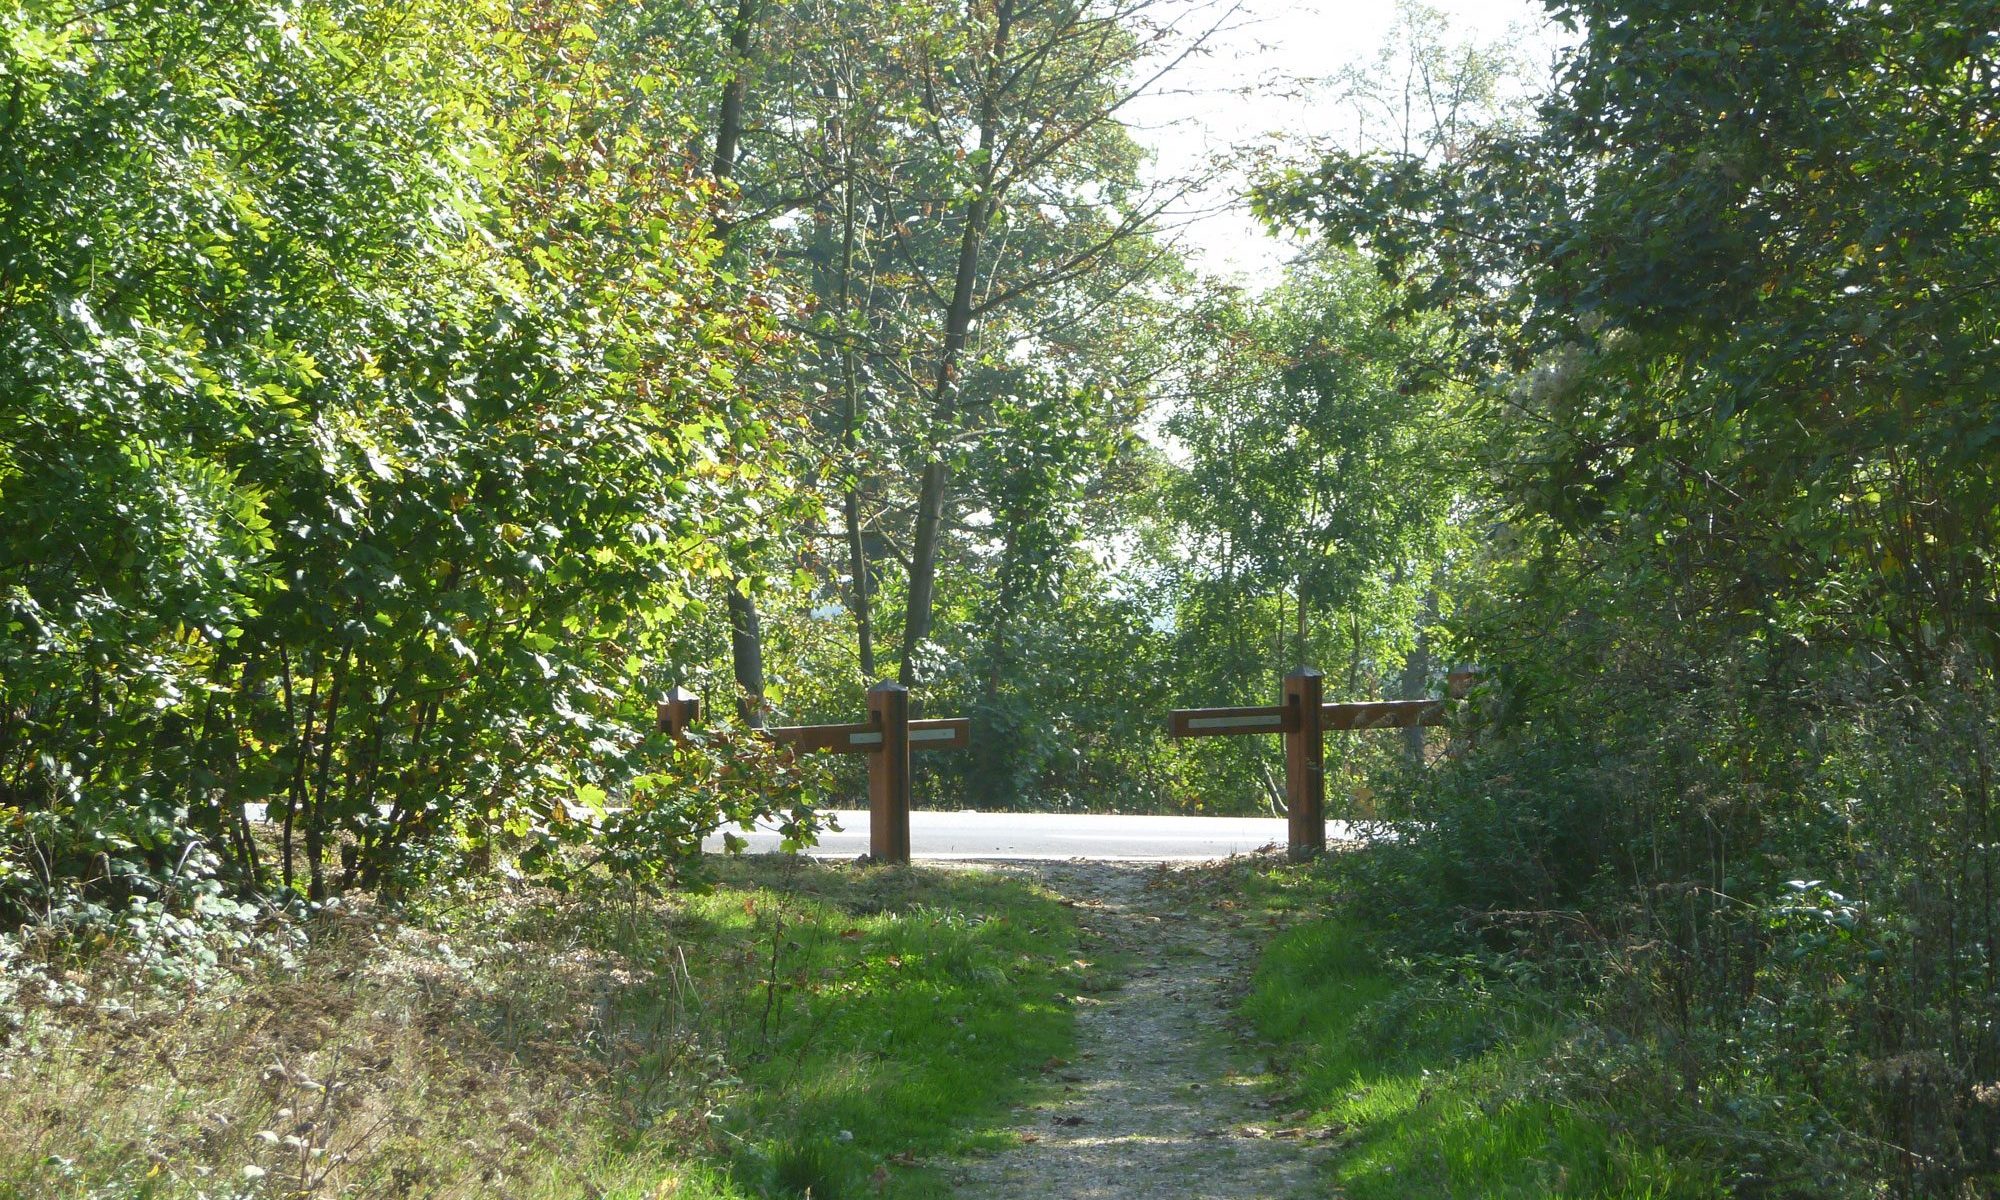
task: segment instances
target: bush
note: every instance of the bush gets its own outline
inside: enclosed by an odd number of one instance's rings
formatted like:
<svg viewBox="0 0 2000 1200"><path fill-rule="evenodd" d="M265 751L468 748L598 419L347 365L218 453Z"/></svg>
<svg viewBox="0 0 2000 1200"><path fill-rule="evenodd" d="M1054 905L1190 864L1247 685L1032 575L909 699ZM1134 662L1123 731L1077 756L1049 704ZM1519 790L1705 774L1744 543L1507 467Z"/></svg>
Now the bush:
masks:
<svg viewBox="0 0 2000 1200"><path fill-rule="evenodd" d="M1522 969L1570 998L1580 1021L1557 1086L1572 1097L1588 1096L1648 1137L1726 1169L1739 1195L1876 1195L1887 1184L1907 1195L1950 1195L1994 1171L1993 1030L2000 997L1986 982L2000 910L1985 887L1993 851L1968 831L1986 827L1979 765L1990 751L1994 716L1964 692L1872 700L1806 707L1776 704L1760 689L1646 687L1627 675L1566 692L1571 717L1487 731L1477 752L1381 783L1396 807L1392 836L1332 864L1338 880L1387 952L1439 963L1469 955L1489 972Z"/></svg>
<svg viewBox="0 0 2000 1200"><path fill-rule="evenodd" d="M126 3L34 6L0 19L0 70L12 81L0 194L0 689L0 921L50 901L25 894L54 879L136 894L198 852L240 887L296 886L317 897L507 846L544 865L597 826L596 812L662 759L647 699L720 625L702 603L783 483L771 446L778 410L754 404L736 373L775 346L765 302L716 268L707 186L655 148L676 121L653 77L599 48L587 5L557 0L514 8L350 0L309 7ZM647 835L675 856L716 822L716 804L652 801ZM742 750L702 761L740 774L762 768ZM270 845L244 802L268 806Z"/></svg>

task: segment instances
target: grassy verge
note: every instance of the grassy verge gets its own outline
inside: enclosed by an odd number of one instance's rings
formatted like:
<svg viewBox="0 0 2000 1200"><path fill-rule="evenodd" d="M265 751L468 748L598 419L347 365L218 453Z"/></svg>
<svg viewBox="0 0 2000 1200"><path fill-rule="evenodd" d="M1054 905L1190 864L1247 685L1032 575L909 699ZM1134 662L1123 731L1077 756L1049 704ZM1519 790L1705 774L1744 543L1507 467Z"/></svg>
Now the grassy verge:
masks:
<svg viewBox="0 0 2000 1200"><path fill-rule="evenodd" d="M1392 961L1378 951L1376 939L1340 905L1325 874L1292 868L1260 869L1239 868L1245 890L1283 924L1261 959L1243 1011L1271 1046L1274 1065L1307 1125L1334 1131L1339 1151L1327 1160L1340 1194L1355 1200L1576 1198L1580 1200L1671 1200L1720 1194L1712 1179L1617 1131L1614 1118L1566 1100L1551 1068L1574 1030L1566 999L1500 976L1471 961Z"/></svg>
<svg viewBox="0 0 2000 1200"><path fill-rule="evenodd" d="M484 894L437 898L399 919L361 906L330 912L279 950L253 944L194 983L144 973L128 957L102 956L37 988L0 1052L0 1199L387 1196L729 1200L765 1196L930 1196L945 1190L928 1161L996 1137L981 1124L1038 1083L1040 1065L1069 1048L1076 931L1064 907L1021 881L989 873L732 863L712 893L656 900L609 888L571 896Z"/></svg>
<svg viewBox="0 0 2000 1200"><path fill-rule="evenodd" d="M995 1143L1009 1136L978 1124L1039 1085L1041 1066L1071 1050L1070 993L1082 986L1075 964L1077 931L1066 907L1015 878L983 872L827 869L801 864L780 887L725 891L689 908L700 938L714 945L735 945L775 969L746 999L732 1033L745 1086L727 1124L740 1139L739 1175L764 1167L776 1194L813 1196L942 1194L944 1182L921 1161Z"/></svg>

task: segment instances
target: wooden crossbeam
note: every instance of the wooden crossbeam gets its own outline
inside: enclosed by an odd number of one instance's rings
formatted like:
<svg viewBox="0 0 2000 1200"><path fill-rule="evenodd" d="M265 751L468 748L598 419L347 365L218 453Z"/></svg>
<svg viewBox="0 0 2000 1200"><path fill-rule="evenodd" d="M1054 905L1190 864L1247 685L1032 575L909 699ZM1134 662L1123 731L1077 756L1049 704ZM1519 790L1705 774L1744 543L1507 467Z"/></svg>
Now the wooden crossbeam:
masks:
<svg viewBox="0 0 2000 1200"><path fill-rule="evenodd" d="M1169 735L1176 738L1296 733L1299 729L1298 710L1284 705L1176 709L1169 714ZM1445 725L1446 716L1445 704L1438 699L1364 702L1332 702L1321 704L1321 729L1347 731Z"/></svg>
<svg viewBox="0 0 2000 1200"><path fill-rule="evenodd" d="M757 732L794 750L867 755L871 820L870 857L879 862L908 863L910 856L910 757L913 752L962 749L970 745L971 723L968 718L910 720L908 692L901 685L885 681L872 686L867 692L867 722L768 728ZM658 706L659 727L681 743L688 726L700 718L700 700L678 686Z"/></svg>
<svg viewBox="0 0 2000 1200"><path fill-rule="evenodd" d="M1441 700L1417 700L1327 703L1322 706L1322 728L1332 730L1360 730L1422 726L1440 726L1445 724L1445 706Z"/></svg>
<svg viewBox="0 0 2000 1200"><path fill-rule="evenodd" d="M1297 710L1283 706L1243 706L1174 710L1169 717L1169 735L1176 738L1284 733L1295 732L1298 726Z"/></svg>
<svg viewBox="0 0 2000 1200"><path fill-rule="evenodd" d="M765 734L798 750L853 754L878 752L882 747L884 738L881 728L871 722L768 728ZM913 720L908 722L908 739L911 751L946 750L967 748L970 740L970 718Z"/></svg>
<svg viewBox="0 0 2000 1200"><path fill-rule="evenodd" d="M964 749L970 745L971 722L969 718L939 718L909 721L909 740L911 751L945 750Z"/></svg>
<svg viewBox="0 0 2000 1200"><path fill-rule="evenodd" d="M863 753L879 750L882 739L881 731L871 723L846 723L803 726L773 727L764 730L766 736L799 750L844 753Z"/></svg>

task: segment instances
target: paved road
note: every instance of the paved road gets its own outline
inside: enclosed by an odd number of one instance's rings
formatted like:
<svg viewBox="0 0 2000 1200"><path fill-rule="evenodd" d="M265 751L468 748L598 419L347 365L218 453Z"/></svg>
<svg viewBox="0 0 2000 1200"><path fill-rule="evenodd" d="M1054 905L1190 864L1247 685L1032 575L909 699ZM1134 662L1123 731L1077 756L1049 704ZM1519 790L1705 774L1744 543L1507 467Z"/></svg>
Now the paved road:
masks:
<svg viewBox="0 0 2000 1200"><path fill-rule="evenodd" d="M911 816L912 857L920 859L999 859L1032 860L1083 858L1103 860L1201 861L1286 844L1286 823L1272 818L1250 818L918 811ZM852 858L868 852L869 815L864 811L839 810L833 813L842 831L826 833L810 854L826 858ZM750 853L776 852L780 838L766 829L748 835ZM1354 836L1343 822L1328 822L1328 840L1342 840ZM704 844L711 852L723 849L719 834Z"/></svg>

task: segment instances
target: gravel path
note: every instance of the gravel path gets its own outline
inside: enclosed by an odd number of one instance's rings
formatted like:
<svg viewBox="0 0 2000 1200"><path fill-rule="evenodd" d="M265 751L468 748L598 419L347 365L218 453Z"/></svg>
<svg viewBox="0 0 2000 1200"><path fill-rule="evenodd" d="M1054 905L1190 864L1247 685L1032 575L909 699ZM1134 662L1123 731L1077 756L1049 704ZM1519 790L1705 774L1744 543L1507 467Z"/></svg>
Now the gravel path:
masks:
<svg viewBox="0 0 2000 1200"><path fill-rule="evenodd" d="M1060 1096L1016 1113L1017 1146L959 1166L954 1180L959 1195L974 1200L1108 1200L1127 1197L1154 1200L1280 1199L1310 1194L1315 1132L1285 1127L1233 1016L1234 1003L1248 980L1260 939L1210 903L1190 902L1159 866L1074 861L994 864L991 868L1033 877L1075 906L1091 953L1127 965L1117 977L1090 979L1079 996L1077 1061L1048 1064Z"/></svg>

